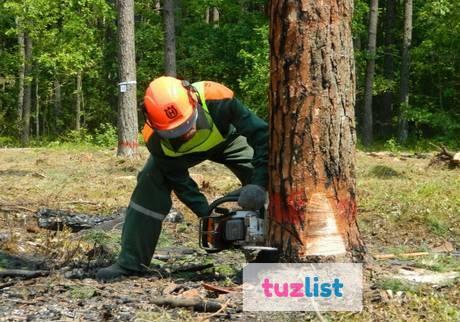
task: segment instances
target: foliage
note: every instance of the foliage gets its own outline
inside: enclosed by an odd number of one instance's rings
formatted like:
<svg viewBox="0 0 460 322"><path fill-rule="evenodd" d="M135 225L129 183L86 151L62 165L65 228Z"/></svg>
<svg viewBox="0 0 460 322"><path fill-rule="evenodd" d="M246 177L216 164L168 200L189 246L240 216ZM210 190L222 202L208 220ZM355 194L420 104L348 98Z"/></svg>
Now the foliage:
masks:
<svg viewBox="0 0 460 322"><path fill-rule="evenodd" d="M238 56L243 57L246 67L247 65L246 72L239 81L239 85L241 89L244 102L249 106L260 116L266 119L268 118L268 95L269 75L268 52L269 54L268 33L268 26L264 26L254 30L257 37L255 37L250 40L245 44L248 49L242 48Z"/></svg>
<svg viewBox="0 0 460 322"><path fill-rule="evenodd" d="M93 139L93 143L98 146L107 147L113 147L117 146L118 140L117 135L117 131L115 127L109 123L102 123L98 129L96 129Z"/></svg>
<svg viewBox="0 0 460 322"><path fill-rule="evenodd" d="M93 139L92 135L88 133L87 129L84 128L80 130L71 130L61 137L61 142L66 142L78 144L90 144L90 143Z"/></svg>
<svg viewBox="0 0 460 322"><path fill-rule="evenodd" d="M36 103L40 105L39 127L41 136L32 144L39 145L48 142L84 142L112 147L117 116L118 67L117 48L117 24L113 1L101 0L60 0L56 1L34 0L5 0L0 5L0 108L0 136L11 138L7 145L14 144L22 124L17 119L17 112L19 84L17 74L21 64L18 54L18 37L23 31L33 39L33 86L37 85L37 96L33 93L32 112L34 116ZM387 2L380 2L373 108L375 112L374 123L379 124L386 115L381 111L384 93L392 94L393 115L389 130L384 133L375 133L381 140L379 147L396 135L398 114L403 112L409 121L410 138L408 144L414 148L428 141L439 141L454 147L459 147L460 125L460 93L458 89L460 64L460 2L444 0L414 0L414 27L411 54L409 106L399 108L399 76L404 13L403 2L396 1L395 28L389 31L386 25ZM235 91L238 98L260 116L266 118L268 113L269 58L267 4L264 0L184 0L176 2L176 43L178 76L192 81L213 80L223 83ZM152 79L163 74L164 44L162 10L158 10L152 1L140 0L135 3L137 83L138 101L142 100L145 88ZM363 102L369 1L355 0L352 27L356 61L358 134L360 128L359 119ZM82 125L87 129L87 133L67 133L73 128L77 73L83 73ZM215 7L219 13L219 21L205 21L206 12ZM389 75L383 60L388 52L393 59L394 69ZM391 32L394 36L394 43L385 47L385 36ZM61 91L61 101L56 100L57 84ZM397 149L408 148L399 146L389 147ZM33 128L38 120L32 119Z"/></svg>

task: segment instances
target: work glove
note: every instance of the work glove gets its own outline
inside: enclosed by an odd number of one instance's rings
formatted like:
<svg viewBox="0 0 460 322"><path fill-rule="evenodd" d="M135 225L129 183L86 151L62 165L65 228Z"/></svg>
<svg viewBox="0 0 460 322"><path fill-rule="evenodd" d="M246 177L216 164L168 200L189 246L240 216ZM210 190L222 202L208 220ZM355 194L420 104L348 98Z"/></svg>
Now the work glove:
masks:
<svg viewBox="0 0 460 322"><path fill-rule="evenodd" d="M255 211L260 209L264 206L266 198L266 190L262 187L258 185L252 184L248 184L242 188L239 196L238 203L243 209Z"/></svg>

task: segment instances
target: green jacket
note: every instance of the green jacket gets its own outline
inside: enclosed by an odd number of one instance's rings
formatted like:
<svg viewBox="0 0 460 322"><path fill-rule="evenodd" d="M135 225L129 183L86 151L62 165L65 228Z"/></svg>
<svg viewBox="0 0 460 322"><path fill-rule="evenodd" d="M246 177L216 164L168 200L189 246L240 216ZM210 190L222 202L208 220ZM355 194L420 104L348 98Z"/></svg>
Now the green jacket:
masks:
<svg viewBox="0 0 460 322"><path fill-rule="evenodd" d="M203 202L207 199L200 193L196 184L189 176L188 169L218 153L240 136L246 137L248 144L253 148L254 152L252 163L254 170L250 183L256 184L266 188L268 183L268 125L234 97L233 92L223 85L215 82L206 81L193 84L195 88L201 89L200 97L204 102L205 109L200 108L198 122L200 122L200 118L206 120L205 114L212 119L210 123L215 125L224 139L221 143L204 152L193 152L171 157L165 154L164 145L168 146L172 150L181 148L169 140L163 139L152 131L143 132L148 149L154 158L156 167L166 176L167 182L175 192L179 199L192 209L196 213L201 215L205 212ZM204 113L206 108L209 113Z"/></svg>

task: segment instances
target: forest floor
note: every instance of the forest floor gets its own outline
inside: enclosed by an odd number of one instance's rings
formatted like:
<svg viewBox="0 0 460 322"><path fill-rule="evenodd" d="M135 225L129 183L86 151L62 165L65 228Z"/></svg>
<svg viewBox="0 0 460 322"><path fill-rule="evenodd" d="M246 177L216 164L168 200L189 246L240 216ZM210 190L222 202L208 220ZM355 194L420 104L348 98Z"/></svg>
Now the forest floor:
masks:
<svg viewBox="0 0 460 322"><path fill-rule="evenodd" d="M460 272L460 171L428 166L430 156L421 157L384 153L357 153L357 171L359 226L370 255L394 254L394 258L376 259L366 265L364 292L364 308L362 312L272 312L258 313L242 311L239 274L246 261L239 251L227 251L207 256L198 246L198 221L192 213L175 199L174 207L185 215L185 221L180 223L165 223L158 250L158 254L170 254L167 260L153 259L151 275L103 284L93 280L95 269L112 261L119 248L120 229L74 233L67 229L57 232L39 228L35 216L39 207L97 215L108 215L118 212L128 203L137 175L148 155L145 149L138 160L123 160L116 157L114 150L45 148L31 149L0 149L0 321L203 321L208 320L267 321L460 321L460 281L458 277L445 282L419 283L404 282L394 276L403 268L416 272L429 272L433 276L454 276ZM238 187L236 179L222 166L206 162L190 170L191 174L211 201ZM226 304L217 314L195 312L189 309L160 307L152 303L158 296L178 294L184 297L202 296ZM28 279L1 277L2 269L48 270L50 275ZM189 272L180 272L180 266L209 264L206 269ZM406 257L403 253L425 252L429 255ZM209 289L210 285L230 292L224 295Z"/></svg>

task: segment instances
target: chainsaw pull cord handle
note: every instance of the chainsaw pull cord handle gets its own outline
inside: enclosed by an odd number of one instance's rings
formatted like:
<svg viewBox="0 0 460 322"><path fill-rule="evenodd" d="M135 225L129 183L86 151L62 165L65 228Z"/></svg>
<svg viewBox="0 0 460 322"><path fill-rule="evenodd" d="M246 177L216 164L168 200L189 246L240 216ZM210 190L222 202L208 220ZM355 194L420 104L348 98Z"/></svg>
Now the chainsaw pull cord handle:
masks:
<svg viewBox="0 0 460 322"><path fill-rule="evenodd" d="M213 210L219 206L221 204L228 202L237 202L239 197L239 195L229 195L222 197L214 201L209 205L208 216L210 216L211 215Z"/></svg>

